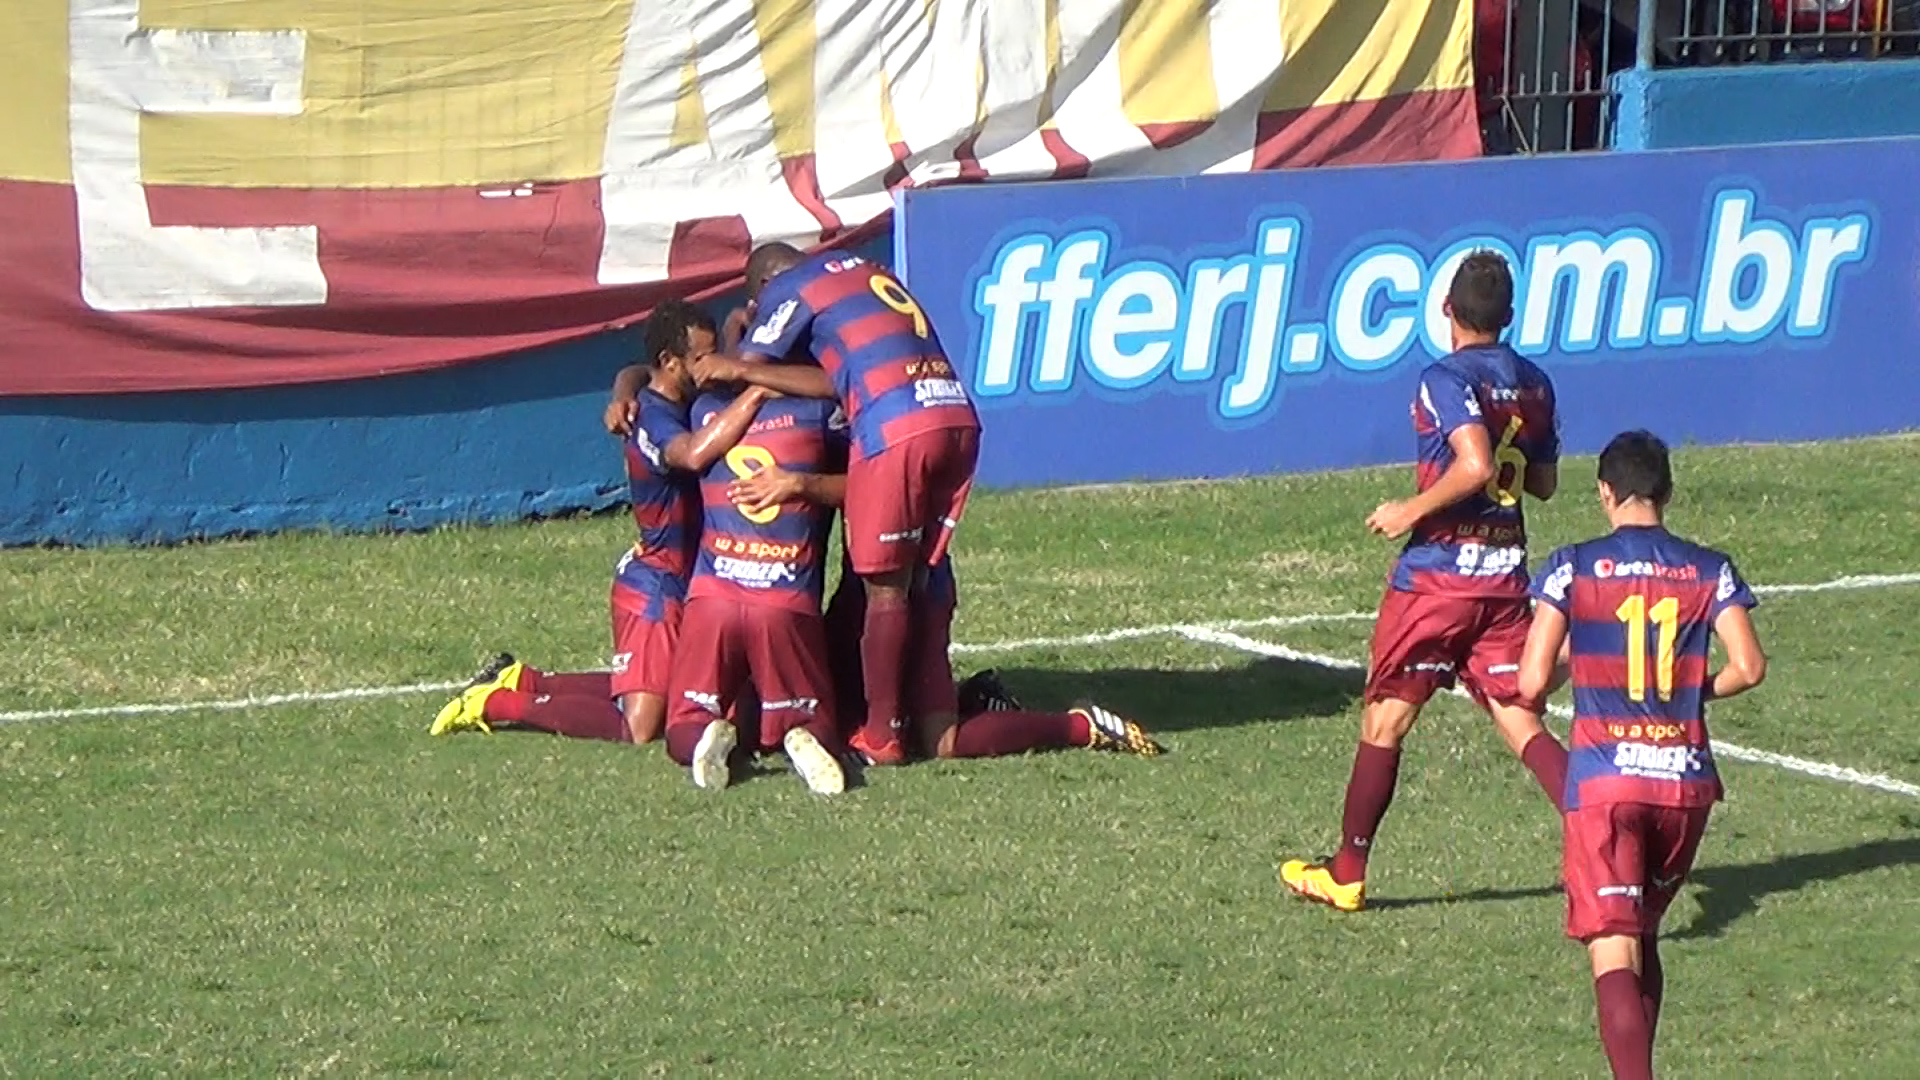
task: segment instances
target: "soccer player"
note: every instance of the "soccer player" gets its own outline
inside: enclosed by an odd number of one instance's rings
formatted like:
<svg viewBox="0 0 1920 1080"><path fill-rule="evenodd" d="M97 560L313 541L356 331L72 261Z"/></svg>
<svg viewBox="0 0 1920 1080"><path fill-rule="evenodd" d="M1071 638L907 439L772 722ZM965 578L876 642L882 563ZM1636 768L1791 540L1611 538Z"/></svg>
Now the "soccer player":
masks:
<svg viewBox="0 0 1920 1080"><path fill-rule="evenodd" d="M838 399L853 426L845 512L847 545L867 598L860 642L867 716L851 743L871 763L889 765L906 762L907 692L915 634L942 614L934 605L914 602L915 592L924 592L928 572L944 555L969 493L978 454L980 424L974 409L922 308L891 273L854 255L832 251L809 257L787 244L767 244L751 253L745 273L750 315L737 356L716 354L696 362L695 372L702 384L746 382L790 395ZM918 738L938 743L947 733L937 730Z"/></svg>
<svg viewBox="0 0 1920 1080"><path fill-rule="evenodd" d="M610 741L645 743L658 738L664 721L667 676L677 637L688 574L700 534L697 475L736 444L767 394L757 390L743 394L697 430L690 429L687 410L696 390L688 367L692 358L713 349L717 330L712 319L691 304L669 300L655 309L645 324L643 360L618 375L606 420L610 429L623 432L625 467L638 540L616 565L610 600L613 650L612 672L544 673L502 653L440 711L429 731L436 736L464 730L490 731L495 724Z"/></svg>
<svg viewBox="0 0 1920 1080"><path fill-rule="evenodd" d="M844 421L832 400L784 397L765 402L738 443L702 477L703 526L668 695L667 750L702 789L724 788L730 780L730 757L742 738L731 717L747 688L757 694L760 718L750 747L782 747L809 789L818 794L840 794L845 786L821 606L825 568L824 552L834 515L830 508L798 498L750 509L736 505L728 492L733 481L774 465L798 474L838 473L845 469ZM736 407L723 395L708 392L694 407L697 420Z"/></svg>
<svg viewBox="0 0 1920 1080"><path fill-rule="evenodd" d="M1139 724L1092 702L1080 702L1062 714L1025 710L990 669L955 684L950 660L951 624L957 605L957 585L949 554L931 569L915 603L925 605L913 642L903 706L918 739L914 749L920 758L965 758L1003 756L1050 749L1089 748L1156 756L1164 751ZM865 723L860 635L864 624L865 588L860 577L846 565L825 615L829 655L843 722L851 743ZM749 512L796 498L834 506L844 497L845 479L827 474L793 474L773 466L734 482L729 495Z"/></svg>
<svg viewBox="0 0 1920 1080"><path fill-rule="evenodd" d="M1454 351L1424 369L1410 410L1417 439L1417 495L1380 505L1366 521L1372 531L1393 538L1412 533L1392 572L1375 622L1359 742L1346 791L1339 851L1324 864L1290 859L1280 868L1283 885L1300 896L1349 912L1364 909L1367 858L1396 786L1402 743L1431 695L1459 681L1492 718L1511 749L1518 754L1556 805L1564 785L1567 751L1541 724L1538 704L1520 692L1516 677L1530 619L1522 495L1548 500L1557 488L1558 439L1554 392L1547 375L1500 340L1513 315L1513 279L1503 256L1480 250L1465 258L1451 281L1446 305Z"/></svg>
<svg viewBox="0 0 1920 1080"><path fill-rule="evenodd" d="M1551 689L1563 645L1570 655L1574 716L1563 816L1567 934L1588 946L1601 1038L1616 1079L1651 1078L1653 1041L1664 985L1657 945L1659 923L1692 865L1713 804L1723 796L1704 715L1705 703L1750 690L1765 677L1766 659L1749 614L1757 603L1728 556L1672 535L1662 519L1674 485L1667 446L1645 431L1616 435L1598 459L1598 495L1613 532L1563 549L1551 554L1532 589L1538 604L1520 670L1522 692L1541 697ZM1726 650L1726 665L1710 674L1710 643L1716 634Z"/></svg>

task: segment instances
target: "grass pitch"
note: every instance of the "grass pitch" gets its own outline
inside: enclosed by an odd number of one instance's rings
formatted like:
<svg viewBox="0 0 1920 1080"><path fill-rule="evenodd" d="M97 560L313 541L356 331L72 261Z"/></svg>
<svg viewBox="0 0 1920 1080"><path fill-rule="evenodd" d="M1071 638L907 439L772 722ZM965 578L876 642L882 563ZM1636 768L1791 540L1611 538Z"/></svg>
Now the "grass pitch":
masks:
<svg viewBox="0 0 1920 1080"><path fill-rule="evenodd" d="M569 1076L1602 1077L1583 953L1561 936L1556 822L1485 721L1463 701L1439 701L1414 736L1369 885L1375 909L1347 918L1282 896L1276 862L1329 848L1354 740L1358 674L1158 635L968 653L959 666L997 665L1031 702L1055 707L1085 693L1140 716L1173 750L1153 762L1078 752L887 771L838 801L817 800L777 768L713 798L694 791L658 751L516 735L428 739L436 695L0 724L0 1076ZM402 537L288 536L160 550L2 551L0 709L15 711L288 694L458 679L497 646L556 669L604 663L606 580L630 526L613 516ZM1920 1057L1920 799L1759 765L1727 764L1728 789L1691 886L1670 914L1659 1064L1673 1076L1912 1076ZM959 545L964 643L1075 637L1119 628L1370 610L1393 551L1360 527L1373 504L1406 491L1404 468L1214 484L979 496ZM1920 438L1680 453L1676 529L1733 552L1749 580L1768 585L1920 570ZM1911 703L1920 654L1912 584L1766 596L1756 618L1775 662L1768 685L1713 712L1715 732L1740 744L1920 782L1920 732ZM1586 461L1573 461L1560 499L1533 514L1536 553L1600 529ZM1330 657L1363 658L1368 622L1351 619L1245 629L1248 637Z"/></svg>

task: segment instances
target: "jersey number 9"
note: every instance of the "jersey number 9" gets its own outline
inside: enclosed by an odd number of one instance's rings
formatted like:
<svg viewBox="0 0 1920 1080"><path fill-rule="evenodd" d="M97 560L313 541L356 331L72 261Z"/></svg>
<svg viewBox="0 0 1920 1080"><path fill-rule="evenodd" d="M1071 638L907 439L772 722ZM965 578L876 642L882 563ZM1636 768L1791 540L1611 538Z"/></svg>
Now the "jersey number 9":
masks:
<svg viewBox="0 0 1920 1080"><path fill-rule="evenodd" d="M889 308L912 319L916 334L923 338L929 337L930 328L926 315L914 299L897 280L886 274L876 273L870 276L870 289Z"/></svg>

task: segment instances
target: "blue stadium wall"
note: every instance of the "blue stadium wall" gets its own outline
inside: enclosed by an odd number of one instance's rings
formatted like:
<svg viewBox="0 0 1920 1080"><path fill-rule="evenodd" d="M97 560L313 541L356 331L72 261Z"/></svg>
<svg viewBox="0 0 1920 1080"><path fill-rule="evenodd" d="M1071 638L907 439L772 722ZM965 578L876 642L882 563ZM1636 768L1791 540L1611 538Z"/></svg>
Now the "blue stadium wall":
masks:
<svg viewBox="0 0 1920 1080"><path fill-rule="evenodd" d="M1920 135L1920 60L1880 60L1623 71L1613 78L1618 100L1613 146L1622 150L1669 149Z"/></svg>

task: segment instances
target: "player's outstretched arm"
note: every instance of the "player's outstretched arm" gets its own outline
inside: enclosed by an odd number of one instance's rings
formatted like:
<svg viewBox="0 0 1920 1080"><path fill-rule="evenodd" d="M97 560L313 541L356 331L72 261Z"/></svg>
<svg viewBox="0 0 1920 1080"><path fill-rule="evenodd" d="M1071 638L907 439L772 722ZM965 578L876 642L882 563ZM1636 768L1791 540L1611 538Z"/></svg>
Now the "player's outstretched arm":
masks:
<svg viewBox="0 0 1920 1080"><path fill-rule="evenodd" d="M771 363L718 353L710 353L696 359L691 366L694 376L701 386L731 383L743 383L768 389L793 397L833 400L837 395L832 379L822 367L809 363Z"/></svg>
<svg viewBox="0 0 1920 1080"><path fill-rule="evenodd" d="M1522 657L1518 679L1519 692L1529 700L1540 701L1558 687L1562 674L1561 660L1568 633L1567 615L1551 604L1541 603L1535 606L1533 619Z"/></svg>
<svg viewBox="0 0 1920 1080"><path fill-rule="evenodd" d="M798 499L818 505L838 508L845 505L846 475L842 473L794 473L772 464L759 470L752 475L736 481L729 488L730 497L737 507L748 513L754 513Z"/></svg>
<svg viewBox="0 0 1920 1080"><path fill-rule="evenodd" d="M717 413L698 430L674 437L663 450L663 458L670 467L691 472L702 472L737 444L751 425L767 396L763 390L750 387Z"/></svg>
<svg viewBox="0 0 1920 1080"><path fill-rule="evenodd" d="M1723 610L1714 620L1714 630L1727 651L1727 662L1710 680L1710 694L1713 699L1730 697L1758 686L1765 679L1767 660L1747 608L1736 604Z"/></svg>
<svg viewBox="0 0 1920 1080"><path fill-rule="evenodd" d="M1419 521L1484 489L1495 474L1490 440L1486 428L1479 423L1469 423L1456 428L1447 439L1454 455L1452 462L1433 485L1409 500L1384 503L1368 518L1368 528L1389 537L1398 537L1410 531Z"/></svg>
<svg viewBox="0 0 1920 1080"><path fill-rule="evenodd" d="M1558 464L1530 464L1525 468L1524 483L1525 492L1538 500L1545 501L1551 500L1557 491L1558 479Z"/></svg>

